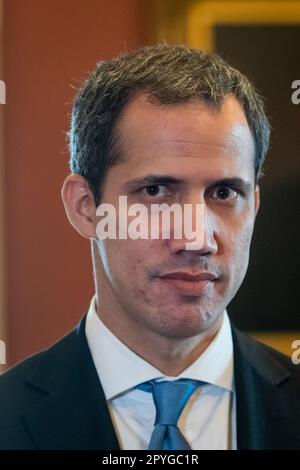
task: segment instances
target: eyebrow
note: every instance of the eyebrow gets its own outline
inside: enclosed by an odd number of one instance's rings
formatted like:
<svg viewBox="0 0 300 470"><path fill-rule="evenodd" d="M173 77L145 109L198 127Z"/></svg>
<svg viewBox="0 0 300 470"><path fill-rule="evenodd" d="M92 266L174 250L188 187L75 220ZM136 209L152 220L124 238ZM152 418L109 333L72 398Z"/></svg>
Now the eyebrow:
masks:
<svg viewBox="0 0 300 470"><path fill-rule="evenodd" d="M248 193L251 189L252 183L240 177L233 177L231 178L225 178L217 181L212 185L215 186L227 186L231 187L238 188L244 192L244 193Z"/></svg>
<svg viewBox="0 0 300 470"><path fill-rule="evenodd" d="M127 190L132 190L142 186L161 184L180 184L184 183L184 181L180 179L173 177L165 175L150 174L142 177L133 179L124 184L124 189Z"/></svg>
<svg viewBox="0 0 300 470"><path fill-rule="evenodd" d="M142 177L133 179L124 184L124 191L131 191L147 185L170 184L183 184L186 182L182 179L181 179L166 175L153 174L149 174ZM209 186L230 186L235 187L240 189L246 193L250 191L252 184L242 178L238 177L232 177L230 178L225 178L218 180L210 181Z"/></svg>

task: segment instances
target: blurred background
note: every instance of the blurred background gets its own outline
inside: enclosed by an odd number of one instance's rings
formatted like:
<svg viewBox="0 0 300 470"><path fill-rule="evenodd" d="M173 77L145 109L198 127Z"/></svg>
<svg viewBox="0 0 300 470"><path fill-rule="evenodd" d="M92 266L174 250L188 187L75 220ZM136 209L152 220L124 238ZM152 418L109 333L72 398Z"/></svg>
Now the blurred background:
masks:
<svg viewBox="0 0 300 470"><path fill-rule="evenodd" d="M300 1L246 1L156 0L0 0L0 79L6 83L6 104L0 104L0 357L6 357L6 368L49 345L73 327L87 310L93 290L89 242L78 235L67 222L60 196L61 185L68 171L68 153L66 135L69 125L72 99L78 87L99 60L145 45L164 41L182 44L217 52L247 75L266 99L266 107L273 129L271 146L261 186L262 204L257 220L248 274L237 296L227 310L237 326L290 355L292 341L300 338L299 287L299 214L297 193L300 176L300 106L292 103L292 82L300 78Z"/></svg>

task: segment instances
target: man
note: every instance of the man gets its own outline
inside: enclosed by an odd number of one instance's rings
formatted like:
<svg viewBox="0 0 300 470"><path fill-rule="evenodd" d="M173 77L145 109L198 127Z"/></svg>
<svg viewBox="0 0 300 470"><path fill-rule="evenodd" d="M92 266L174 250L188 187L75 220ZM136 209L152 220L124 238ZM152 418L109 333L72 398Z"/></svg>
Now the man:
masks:
<svg viewBox="0 0 300 470"><path fill-rule="evenodd" d="M91 241L95 286L95 293L87 313L76 329L49 349L25 361L2 376L0 386L0 448L5 449L257 449L300 448L300 372L290 359L242 334L229 321L226 309L242 283L247 269L252 232L259 205L259 180L269 141L269 126L261 99L247 79L217 56L183 47L165 45L145 48L98 65L77 95L74 104L70 135L71 173L63 183L62 196L69 221L80 234ZM99 209L105 204L117 208L115 234L119 231L124 215L119 207L119 196L126 197L127 207L144 207L148 215L154 204L190 206L193 222L204 207L201 243L191 241L184 231L181 237L175 237L175 221L168 237L161 237L164 227L160 218L158 224L160 237L100 236L98 228L102 219ZM133 222L133 211L127 213L129 222Z"/></svg>

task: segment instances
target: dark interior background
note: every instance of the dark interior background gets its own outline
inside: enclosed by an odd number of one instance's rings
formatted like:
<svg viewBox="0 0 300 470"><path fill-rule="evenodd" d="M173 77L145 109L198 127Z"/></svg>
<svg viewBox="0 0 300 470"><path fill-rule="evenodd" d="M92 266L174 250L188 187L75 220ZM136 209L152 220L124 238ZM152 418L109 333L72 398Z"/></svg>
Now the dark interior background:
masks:
<svg viewBox="0 0 300 470"><path fill-rule="evenodd" d="M300 56L298 46L300 42L300 26L240 25L218 25L215 29L215 50L225 58L231 65L235 66L249 77L266 100L266 109L272 125L271 145L265 166L265 175L261 181L261 207L258 215L253 239L249 269L243 284L237 295L228 308L231 317L237 326L245 330L291 330L300 328L299 301L299 249L298 245L299 235L299 204L298 193L300 178L300 162L299 158L300 140L300 105L294 105L291 100L292 91L291 86L293 81L300 78Z"/></svg>

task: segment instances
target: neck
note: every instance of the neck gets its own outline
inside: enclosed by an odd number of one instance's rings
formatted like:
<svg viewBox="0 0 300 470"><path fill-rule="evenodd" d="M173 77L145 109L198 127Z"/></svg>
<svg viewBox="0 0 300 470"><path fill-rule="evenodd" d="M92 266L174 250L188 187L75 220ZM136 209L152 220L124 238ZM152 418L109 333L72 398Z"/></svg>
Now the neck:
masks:
<svg viewBox="0 0 300 470"><path fill-rule="evenodd" d="M223 316L222 314L217 322L210 331L188 338L168 337L160 335L146 328L142 325L131 322L129 318L118 317L118 322L113 322L111 312L106 312L105 308L97 308L97 314L101 320L112 333L129 348L135 353L159 370L165 375L170 376L177 376L189 367L206 349L213 340L221 327ZM99 305L98 298L96 294L97 307Z"/></svg>

